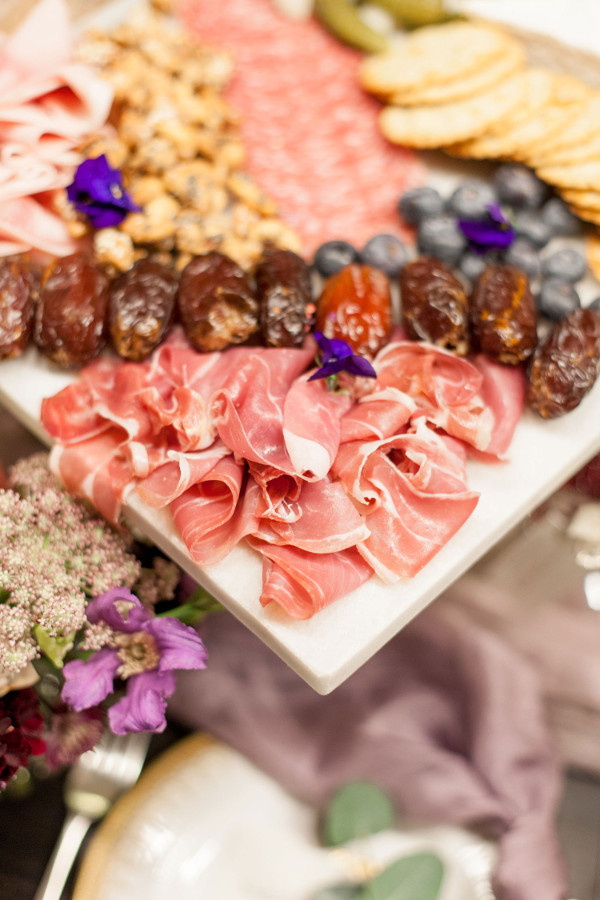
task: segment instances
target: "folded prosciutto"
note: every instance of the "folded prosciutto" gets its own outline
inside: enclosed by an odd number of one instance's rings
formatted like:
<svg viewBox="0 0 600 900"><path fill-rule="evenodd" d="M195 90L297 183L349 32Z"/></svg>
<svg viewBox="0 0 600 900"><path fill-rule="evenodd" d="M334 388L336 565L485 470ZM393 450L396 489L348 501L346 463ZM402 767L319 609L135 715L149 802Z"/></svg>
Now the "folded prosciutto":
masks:
<svg viewBox="0 0 600 900"><path fill-rule="evenodd" d="M479 498L467 486L466 455L475 450L495 459L506 452L523 403L522 378L479 357L471 362L425 344L394 340L373 360L378 379L352 394L328 392L324 381L308 382L315 344L309 339L301 349L244 347L202 355L190 348L177 328L147 361L137 364L114 358L100 358L81 371L79 380L42 403L42 423L56 443L51 464L72 491L86 497L114 522L129 493L135 490L149 506L168 507L192 559L203 567L223 559L243 539L263 556L262 604L275 603L293 617L305 619L374 576L388 582L416 575L472 514Z"/></svg>
<svg viewBox="0 0 600 900"><path fill-rule="evenodd" d="M33 248L59 257L72 252L75 246L64 221L52 208L52 193L70 183L80 159L77 149L87 137L103 128L108 118L113 98L112 88L88 66L73 62L68 8L65 0L41 0L16 33L10 36L0 36L0 256Z"/></svg>

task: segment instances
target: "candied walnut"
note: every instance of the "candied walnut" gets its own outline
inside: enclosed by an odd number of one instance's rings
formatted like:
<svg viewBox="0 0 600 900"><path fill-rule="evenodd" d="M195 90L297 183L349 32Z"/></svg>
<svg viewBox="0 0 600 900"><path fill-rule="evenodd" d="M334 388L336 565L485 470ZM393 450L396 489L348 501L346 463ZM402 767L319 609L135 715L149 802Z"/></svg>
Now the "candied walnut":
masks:
<svg viewBox="0 0 600 900"><path fill-rule="evenodd" d="M111 267L121 272L128 270L134 263L135 254L133 242L128 235L116 228L104 228L95 232L93 241L95 257L98 263Z"/></svg>
<svg viewBox="0 0 600 900"><path fill-rule="evenodd" d="M108 280L99 267L95 265L81 252L55 260L47 267L42 276L39 302L37 306L34 325L34 340L42 354L63 368L78 368L89 362L100 353L106 342L106 330L109 295Z"/></svg>
<svg viewBox="0 0 600 900"><path fill-rule="evenodd" d="M120 226L120 229L136 243L156 243L175 236L176 226L176 217L180 207L175 199L165 193L154 198L145 205L143 213L130 213Z"/></svg>
<svg viewBox="0 0 600 900"><path fill-rule="evenodd" d="M127 180L126 186L130 193L133 199L138 205L143 206L158 197L165 193L165 186L162 179L156 176L146 175L148 176L135 177Z"/></svg>
<svg viewBox="0 0 600 900"><path fill-rule="evenodd" d="M276 211L276 205L273 200L267 197L253 179L245 173L241 172L235 172L228 177L227 182L227 186L233 195L244 202L249 208L257 211L261 214L267 216L273 215Z"/></svg>
<svg viewBox="0 0 600 900"><path fill-rule="evenodd" d="M525 401L544 418L554 418L575 409L595 383L600 370L600 315L591 309L576 309L565 316L554 328L545 342L538 347L531 360L528 371L528 387Z"/></svg>
<svg viewBox="0 0 600 900"><path fill-rule="evenodd" d="M267 245L258 263L255 274L260 313L260 329L264 341L268 346L281 347L291 347L300 346L310 327L309 322L314 309L312 301L310 270L306 262L293 252Z"/></svg>
<svg viewBox="0 0 600 900"><path fill-rule="evenodd" d="M202 352L225 349L228 345L243 343L258 329L258 304L248 276L235 261L218 251L213 251L207 254L196 257L182 270L177 302L181 321L185 332L192 345Z"/></svg>
<svg viewBox="0 0 600 900"><path fill-rule="evenodd" d="M136 362L144 360L164 338L173 320L178 280L173 270L154 259L147 258L139 261L128 271L119 276L110 284L109 328L114 347L120 356Z"/></svg>
<svg viewBox="0 0 600 900"><path fill-rule="evenodd" d="M316 328L329 338L337 338L346 341L357 354L372 357L389 341L392 328L391 292L388 279L382 271L366 265L351 264L345 267L326 281L321 295L317 303Z"/></svg>
<svg viewBox="0 0 600 900"><path fill-rule="evenodd" d="M516 365L528 359L537 346L537 315L527 276L522 270L510 265L496 264L486 268L475 285L470 302L470 322L475 345L484 353L505 364Z"/></svg>
<svg viewBox="0 0 600 900"><path fill-rule="evenodd" d="M38 285L34 272L25 258L8 258L0 263L0 358L12 358L20 355L28 346L32 331Z"/></svg>
<svg viewBox="0 0 600 900"><path fill-rule="evenodd" d="M466 355L469 345L469 310L467 297L462 285L445 264L433 257L421 257L405 265L400 274L400 286L402 306L402 321L409 338L416 340L424 340L453 351L460 355Z"/></svg>

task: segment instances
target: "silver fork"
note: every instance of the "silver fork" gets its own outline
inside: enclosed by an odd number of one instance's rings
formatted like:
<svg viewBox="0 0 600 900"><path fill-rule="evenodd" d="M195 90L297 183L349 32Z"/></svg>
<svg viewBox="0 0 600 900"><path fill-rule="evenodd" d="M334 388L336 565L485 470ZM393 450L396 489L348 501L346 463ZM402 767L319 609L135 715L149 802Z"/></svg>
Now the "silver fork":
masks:
<svg viewBox="0 0 600 900"><path fill-rule="evenodd" d="M150 735L145 733L116 736L107 731L94 749L84 753L70 770L65 780L64 797L67 813L60 835L35 896L33 900L59 900L85 835L92 824L103 817L121 794L134 785L140 774L148 748Z"/></svg>

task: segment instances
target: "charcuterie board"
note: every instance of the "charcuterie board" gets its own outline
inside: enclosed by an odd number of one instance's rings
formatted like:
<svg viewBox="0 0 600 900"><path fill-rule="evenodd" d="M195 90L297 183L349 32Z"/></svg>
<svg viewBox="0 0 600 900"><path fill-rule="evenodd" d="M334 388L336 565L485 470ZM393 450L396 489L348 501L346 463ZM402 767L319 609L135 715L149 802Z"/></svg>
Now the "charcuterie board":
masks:
<svg viewBox="0 0 600 900"><path fill-rule="evenodd" d="M528 411L520 421L506 462L495 463L471 461L468 465L469 488L481 494L479 502L470 519L417 576L388 586L375 577L305 622L290 619L272 604L265 609L260 604L262 565L260 556L243 543L219 563L202 569L192 561L168 511L158 511L144 505L134 493L125 506L129 520L218 599L317 691L326 694L348 678L394 635L595 454L600 451L600 386L595 387L578 409L563 418L546 423ZM31 348L22 357L0 364L0 401L30 430L49 444L40 422L40 403L78 377L55 368ZM485 172L485 166L449 160L437 153L422 155L428 170L428 181L446 194L455 179ZM84 24L103 27L119 20L133 4L130 0L116 0ZM592 286L585 300L594 296Z"/></svg>
<svg viewBox="0 0 600 900"><path fill-rule="evenodd" d="M349 677L394 635L595 454L600 451L600 387L599 383L576 410L561 418L546 423L527 411L518 425L507 463L468 462L469 485L481 494L477 508L463 527L417 576L394 585L384 585L376 577L307 621L292 621L277 610L260 607L261 559L251 548L239 544L221 563L200 570L192 561L167 512L152 510L133 496L126 507L132 522L164 551L211 592L319 693L328 693ZM44 441L48 442L39 421L41 399L57 392L75 377L50 366L32 349L22 357L0 365L0 400L18 419Z"/></svg>

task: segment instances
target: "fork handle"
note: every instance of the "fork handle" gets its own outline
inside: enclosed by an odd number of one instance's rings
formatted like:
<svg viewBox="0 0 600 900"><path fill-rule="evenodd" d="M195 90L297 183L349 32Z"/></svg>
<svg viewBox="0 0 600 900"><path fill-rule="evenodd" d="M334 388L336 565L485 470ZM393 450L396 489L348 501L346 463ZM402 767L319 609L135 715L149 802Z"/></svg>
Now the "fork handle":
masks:
<svg viewBox="0 0 600 900"><path fill-rule="evenodd" d="M33 900L60 900L70 872L84 838L91 825L93 820L84 814L68 812L54 850L48 862L42 879Z"/></svg>

